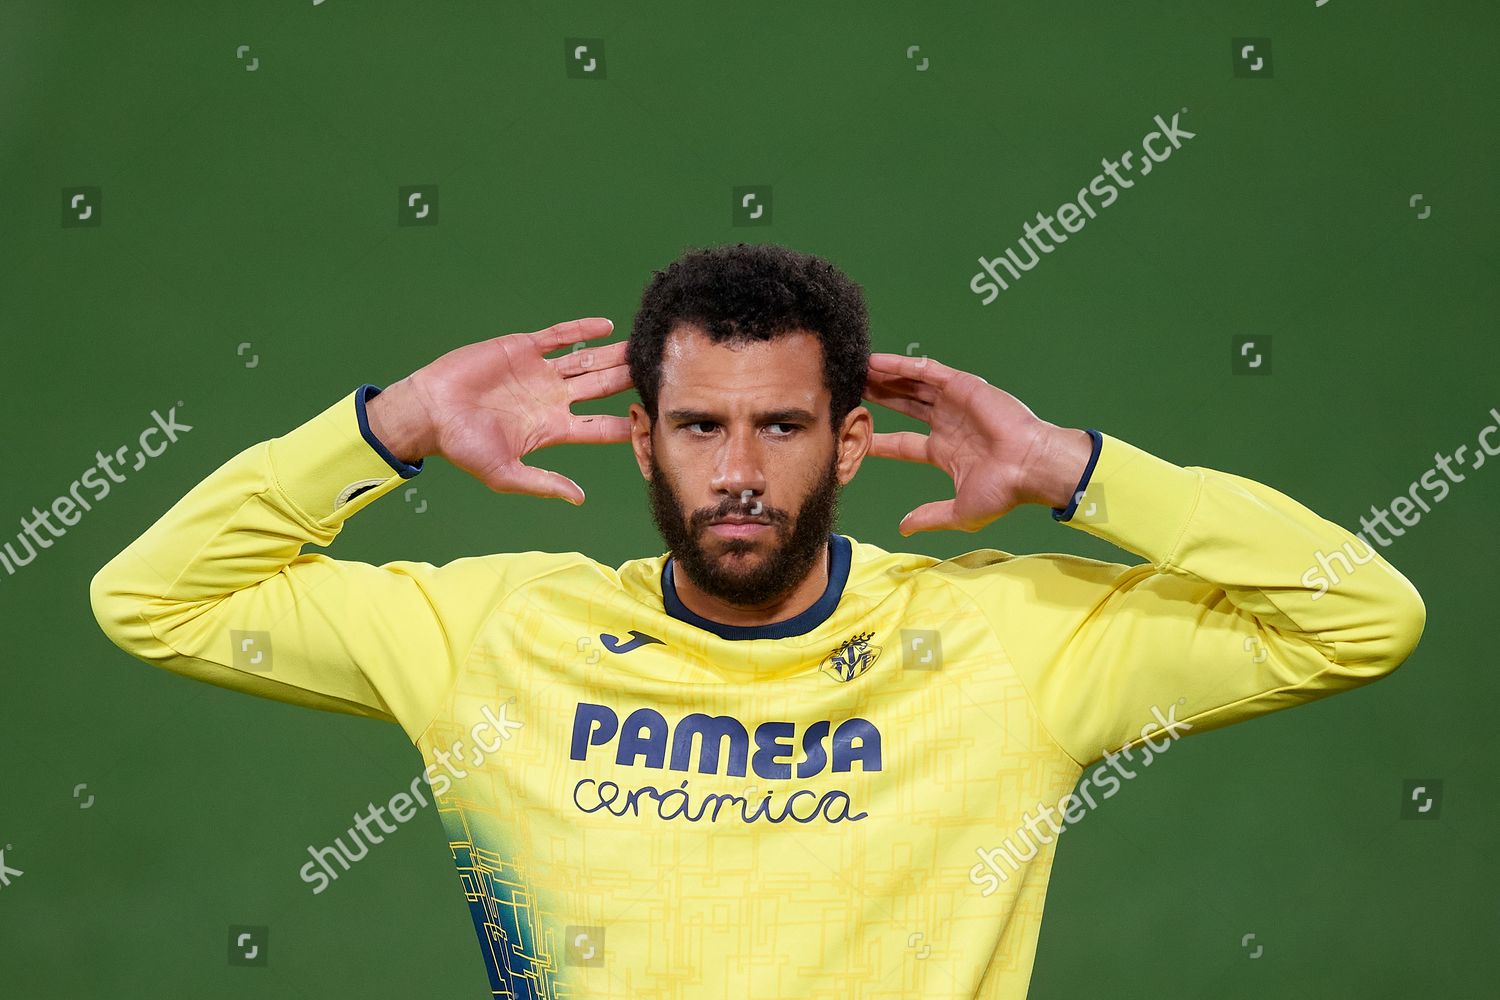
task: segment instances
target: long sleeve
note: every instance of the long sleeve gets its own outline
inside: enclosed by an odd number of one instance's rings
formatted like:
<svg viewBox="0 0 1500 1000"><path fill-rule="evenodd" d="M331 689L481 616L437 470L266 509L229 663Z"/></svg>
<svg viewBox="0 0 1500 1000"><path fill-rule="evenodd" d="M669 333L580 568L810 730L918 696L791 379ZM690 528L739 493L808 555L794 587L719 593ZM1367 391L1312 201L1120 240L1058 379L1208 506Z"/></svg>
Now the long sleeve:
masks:
<svg viewBox="0 0 1500 1000"><path fill-rule="evenodd" d="M1064 522L1148 559L1134 566L1058 554L1012 557L990 550L970 554L954 578L983 607L1047 729L1062 748L1083 767L1122 746L1160 740L1171 722L1187 723L1165 736L1206 731L1346 690L1391 673L1409 656L1424 630L1425 606L1411 583L1361 539L1274 489L1243 477L1206 468L1178 466L1105 434L1079 510Z"/></svg>
<svg viewBox="0 0 1500 1000"><path fill-rule="evenodd" d="M427 727L502 589L500 557L460 559L441 567L415 562L392 562L379 566L301 552L306 544L328 547L345 520L421 470L393 458L369 436L362 405L373 387L363 386L286 435L248 447L205 478L92 578L90 601L100 627L116 645L143 661L194 679L284 702L398 722L414 741Z"/></svg>

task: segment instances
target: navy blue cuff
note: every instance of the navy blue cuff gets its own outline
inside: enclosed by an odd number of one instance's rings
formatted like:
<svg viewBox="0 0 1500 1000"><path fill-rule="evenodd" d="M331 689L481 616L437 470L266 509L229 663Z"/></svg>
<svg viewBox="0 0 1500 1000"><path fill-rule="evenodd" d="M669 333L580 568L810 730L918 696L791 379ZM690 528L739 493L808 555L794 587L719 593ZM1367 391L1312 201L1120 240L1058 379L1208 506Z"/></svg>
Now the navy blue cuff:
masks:
<svg viewBox="0 0 1500 1000"><path fill-rule="evenodd" d="M1068 522L1074 514L1098 460L1102 445L1102 434L1096 429L1086 429L1093 442L1092 452L1081 478L1071 497L1069 504L1063 508L1052 508L1052 517L1059 522Z"/></svg>
<svg viewBox="0 0 1500 1000"><path fill-rule="evenodd" d="M366 442L404 479L412 478L422 471L423 460L419 460L415 465L410 465L399 459L374 435L369 426L366 411L366 402L380 393L382 389L371 384L364 384L356 391L355 402L359 429Z"/></svg>

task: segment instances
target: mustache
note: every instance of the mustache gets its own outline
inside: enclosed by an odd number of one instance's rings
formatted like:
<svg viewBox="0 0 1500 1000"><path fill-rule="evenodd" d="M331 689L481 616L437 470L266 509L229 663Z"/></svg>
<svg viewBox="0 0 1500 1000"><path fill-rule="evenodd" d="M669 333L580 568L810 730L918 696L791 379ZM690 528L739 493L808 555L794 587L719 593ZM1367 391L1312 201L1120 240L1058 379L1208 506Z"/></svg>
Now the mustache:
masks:
<svg viewBox="0 0 1500 1000"><path fill-rule="evenodd" d="M723 518L736 515L746 517L763 518L774 524L786 522L787 515L779 509L767 506L757 501L749 505L738 503L725 507L701 510L694 513L693 520L695 524L704 525Z"/></svg>

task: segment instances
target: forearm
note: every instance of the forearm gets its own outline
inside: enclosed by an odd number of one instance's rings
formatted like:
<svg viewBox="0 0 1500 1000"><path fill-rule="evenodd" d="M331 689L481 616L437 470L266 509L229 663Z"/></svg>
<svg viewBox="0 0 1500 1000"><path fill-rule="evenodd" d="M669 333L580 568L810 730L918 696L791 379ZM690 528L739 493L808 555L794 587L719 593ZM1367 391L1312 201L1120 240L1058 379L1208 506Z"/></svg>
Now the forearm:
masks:
<svg viewBox="0 0 1500 1000"><path fill-rule="evenodd" d="M94 575L90 587L91 605L102 629L120 647L140 658L160 662L199 654L213 638L209 633L213 606L282 572L308 543L326 545L334 539L344 518L399 483L395 471L349 428L352 397L347 398L286 436L250 446L212 472Z"/></svg>
<svg viewBox="0 0 1500 1000"><path fill-rule="evenodd" d="M1266 625L1265 644L1296 642L1315 648L1322 658L1351 674L1372 677L1398 665L1414 646L1425 622L1425 608L1415 588L1401 573L1354 535L1277 490L1250 479L1203 467L1179 467L1107 435L1089 488L1097 486L1107 502L1100 517L1069 523L1147 558L1159 570L1207 582L1221 588L1233 605ZM1348 569L1331 582L1314 578L1321 560L1336 552L1335 563Z"/></svg>
<svg viewBox="0 0 1500 1000"><path fill-rule="evenodd" d="M1147 559L1145 566L1058 554L997 558L991 570L955 574L989 613L1048 730L1080 764L1135 739L1154 709L1173 712L1200 733L1370 683L1394 671L1415 648L1425 624L1425 606L1411 582L1349 532L1264 484L1209 468L1179 466L1105 433L1086 490L1097 509L1062 522ZM1318 580L1320 553L1338 566L1337 579Z"/></svg>

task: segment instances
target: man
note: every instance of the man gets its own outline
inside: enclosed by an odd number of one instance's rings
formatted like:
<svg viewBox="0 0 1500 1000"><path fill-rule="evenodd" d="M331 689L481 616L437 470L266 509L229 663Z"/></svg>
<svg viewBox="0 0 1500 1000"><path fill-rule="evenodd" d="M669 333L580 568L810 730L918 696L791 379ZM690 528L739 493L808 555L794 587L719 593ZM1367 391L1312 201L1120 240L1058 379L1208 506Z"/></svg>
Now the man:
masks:
<svg viewBox="0 0 1500 1000"><path fill-rule="evenodd" d="M650 281L628 342L545 355L610 333L611 322L593 317L462 347L386 389L363 386L288 434L247 448L200 483L94 578L90 596L100 626L127 652L178 673L277 700L396 721L422 752L497 997L1025 997L1057 834L1178 738L1316 699L1390 674L1416 646L1426 615L1413 586L1373 550L1316 590L1303 581L1320 553L1365 550L1352 535L1264 484L1207 468L1177 466L1108 434L1047 423L1002 389L931 359L870 353L861 289L826 261L777 247L740 245L689 252ZM630 442L668 552L610 568L576 552L516 551L449 562L363 564L300 551L332 543L346 519L419 473L426 455L440 455L497 491L585 501L576 482L520 460L548 444ZM978 530L1022 503L1045 504L1056 519L1143 556L1143 565L979 549L949 560L895 552L832 531L837 497L868 455L931 463L953 477L955 494L908 513L900 531ZM861 397L924 421L931 432L875 433ZM570 405L636 387L628 417L571 414Z"/></svg>

